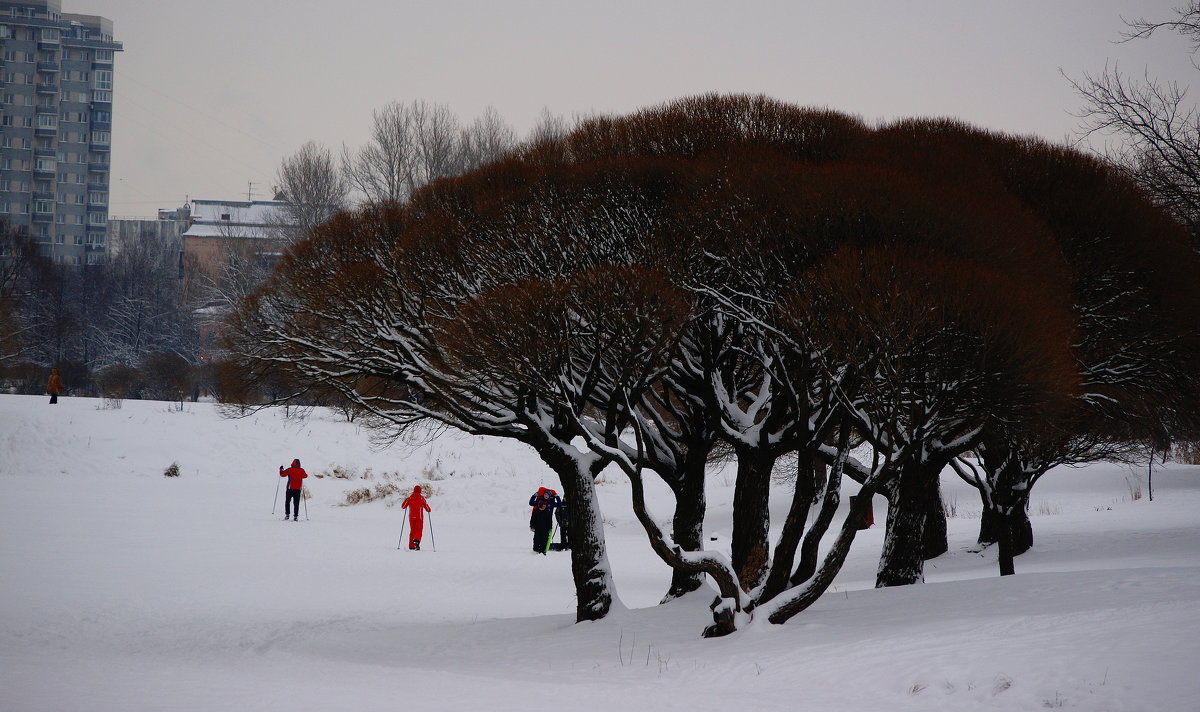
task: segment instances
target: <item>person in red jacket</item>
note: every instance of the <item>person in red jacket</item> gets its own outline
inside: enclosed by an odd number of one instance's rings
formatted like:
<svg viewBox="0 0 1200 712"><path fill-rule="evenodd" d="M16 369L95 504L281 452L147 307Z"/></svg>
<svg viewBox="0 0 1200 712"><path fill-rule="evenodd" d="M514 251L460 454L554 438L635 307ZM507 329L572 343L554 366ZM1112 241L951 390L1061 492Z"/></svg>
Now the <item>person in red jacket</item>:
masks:
<svg viewBox="0 0 1200 712"><path fill-rule="evenodd" d="M288 478L285 500L285 514L284 521L288 520L290 510L294 521L298 521L300 508L303 484L302 480L307 478L307 473L301 468L299 459L294 459L288 469L280 465L279 476ZM294 508L291 506L294 501Z"/></svg>
<svg viewBox="0 0 1200 712"><path fill-rule="evenodd" d="M411 493L402 503L402 508L408 509L408 521L410 533L410 539L409 550L420 550L420 542L423 531L424 512L431 510L426 500L421 493L421 487L417 484Z"/></svg>

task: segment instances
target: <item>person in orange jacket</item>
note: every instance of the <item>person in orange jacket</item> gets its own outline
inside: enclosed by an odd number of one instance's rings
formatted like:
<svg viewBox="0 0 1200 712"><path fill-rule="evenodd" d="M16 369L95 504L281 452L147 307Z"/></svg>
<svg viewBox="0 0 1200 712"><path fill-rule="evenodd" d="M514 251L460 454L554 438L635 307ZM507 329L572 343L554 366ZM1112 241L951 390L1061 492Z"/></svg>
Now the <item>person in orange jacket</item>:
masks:
<svg viewBox="0 0 1200 712"><path fill-rule="evenodd" d="M299 459L294 459L290 467L286 469L281 465L279 469L279 476L288 478L285 500L285 513L284 522L289 519L289 511L293 511L293 521L297 521L300 509L303 484L302 480L307 478L307 473L301 468ZM294 508L290 505L294 502Z"/></svg>
<svg viewBox="0 0 1200 712"><path fill-rule="evenodd" d="M51 396L49 404L57 404L59 396L63 389L63 383L58 368L52 368L47 384L46 389L47 393Z"/></svg>
<svg viewBox="0 0 1200 712"><path fill-rule="evenodd" d="M423 529L424 511L432 511L421 492L421 487L417 484L411 493L402 503L402 508L408 509L408 521L410 533L409 550L419 550Z"/></svg>

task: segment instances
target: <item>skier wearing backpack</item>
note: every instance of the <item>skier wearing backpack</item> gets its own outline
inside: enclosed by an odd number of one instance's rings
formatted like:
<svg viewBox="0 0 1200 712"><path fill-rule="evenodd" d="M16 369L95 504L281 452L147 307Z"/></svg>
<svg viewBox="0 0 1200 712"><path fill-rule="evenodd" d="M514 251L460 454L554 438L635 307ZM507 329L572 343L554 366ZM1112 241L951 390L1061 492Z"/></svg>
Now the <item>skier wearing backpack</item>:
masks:
<svg viewBox="0 0 1200 712"><path fill-rule="evenodd" d="M421 487L417 484L411 493L401 504L402 508L408 509L408 521L410 533L409 550L420 550L420 543L423 531L424 512L432 510L421 493Z"/></svg>
<svg viewBox="0 0 1200 712"><path fill-rule="evenodd" d="M288 520L290 510L292 513L292 520L297 522L300 510L303 484L302 480L307 478L307 473L301 468L299 459L294 459L290 467L286 469L281 465L279 469L279 477L288 477L285 499L285 514L284 521ZM294 501L294 509L292 506Z"/></svg>
<svg viewBox="0 0 1200 712"><path fill-rule="evenodd" d="M529 503L532 508L530 523L530 527L533 532L533 552L545 554L548 547L548 541L554 519L554 511L562 502L554 491L545 487L539 487L538 491L530 497Z"/></svg>

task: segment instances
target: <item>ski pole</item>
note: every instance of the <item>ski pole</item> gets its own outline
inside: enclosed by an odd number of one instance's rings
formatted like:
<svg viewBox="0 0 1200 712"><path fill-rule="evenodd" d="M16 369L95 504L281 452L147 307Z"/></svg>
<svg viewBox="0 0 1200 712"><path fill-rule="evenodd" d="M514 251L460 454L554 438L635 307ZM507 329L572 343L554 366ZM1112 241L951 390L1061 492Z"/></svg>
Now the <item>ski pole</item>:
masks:
<svg viewBox="0 0 1200 712"><path fill-rule="evenodd" d="M547 555L550 548L553 541L554 535L557 531L557 523L555 523L546 541L546 544L543 553Z"/></svg>
<svg viewBox="0 0 1200 712"><path fill-rule="evenodd" d="M404 533L407 521L406 516L402 523L402 529L400 537L398 541L397 550L402 548L401 544L402 544L404 537Z"/></svg>
<svg viewBox="0 0 1200 712"><path fill-rule="evenodd" d="M306 517L307 522L309 518L307 512L307 507L305 493L304 488L302 488L300 498L303 504L304 510Z"/></svg>
<svg viewBox="0 0 1200 712"><path fill-rule="evenodd" d="M274 515L276 511L278 497L278 493L280 484L280 480L278 477L276 481L277 483L277 487L274 500L273 499L273 504L272 515ZM280 466L280 470L282 473L282 466Z"/></svg>
<svg viewBox="0 0 1200 712"><path fill-rule="evenodd" d="M436 552L436 539L434 535L431 512L429 512L430 537L433 547L433 551Z"/></svg>

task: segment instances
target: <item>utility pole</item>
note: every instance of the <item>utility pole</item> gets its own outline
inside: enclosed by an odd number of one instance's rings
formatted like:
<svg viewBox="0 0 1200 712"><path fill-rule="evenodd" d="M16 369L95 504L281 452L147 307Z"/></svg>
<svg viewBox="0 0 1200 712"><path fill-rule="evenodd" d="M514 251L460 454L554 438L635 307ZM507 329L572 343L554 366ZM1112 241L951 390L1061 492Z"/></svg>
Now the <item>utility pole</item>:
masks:
<svg viewBox="0 0 1200 712"><path fill-rule="evenodd" d="M248 185L247 192L247 200L248 202L252 200L252 186L255 184L251 181L248 181L247 184Z"/></svg>

